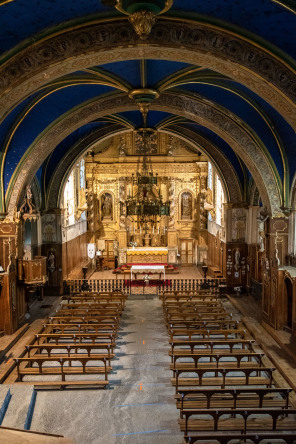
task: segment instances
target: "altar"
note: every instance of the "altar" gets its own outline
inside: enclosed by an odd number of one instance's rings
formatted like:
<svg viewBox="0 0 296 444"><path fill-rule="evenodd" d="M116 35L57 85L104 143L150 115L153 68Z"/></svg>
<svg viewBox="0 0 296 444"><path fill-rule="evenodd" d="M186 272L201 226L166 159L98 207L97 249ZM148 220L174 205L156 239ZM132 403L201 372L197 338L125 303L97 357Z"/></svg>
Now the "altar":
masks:
<svg viewBox="0 0 296 444"><path fill-rule="evenodd" d="M168 258L168 249L165 247L140 247L136 248L131 248L127 250L127 264L167 264Z"/></svg>
<svg viewBox="0 0 296 444"><path fill-rule="evenodd" d="M161 276L163 273L163 279L165 279L165 267L162 265L139 265L135 266L131 266L131 281L134 273L136 280L138 274L143 274L147 275L148 274L155 274L159 275L159 280L161 280Z"/></svg>

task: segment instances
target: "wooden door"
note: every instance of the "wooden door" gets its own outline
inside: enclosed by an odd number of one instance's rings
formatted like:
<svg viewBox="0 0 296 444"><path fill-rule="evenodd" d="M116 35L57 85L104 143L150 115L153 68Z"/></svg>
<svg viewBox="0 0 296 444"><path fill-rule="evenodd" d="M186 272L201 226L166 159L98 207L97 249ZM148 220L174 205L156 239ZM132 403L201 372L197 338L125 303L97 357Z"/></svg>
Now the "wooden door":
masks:
<svg viewBox="0 0 296 444"><path fill-rule="evenodd" d="M181 241L181 265L193 265L193 239L184 239L182 240Z"/></svg>
<svg viewBox="0 0 296 444"><path fill-rule="evenodd" d="M106 240L105 243L105 249L103 252L103 260L104 258L103 264L103 268L107 267L109 268L113 268L115 267L114 248L114 241L112 240Z"/></svg>

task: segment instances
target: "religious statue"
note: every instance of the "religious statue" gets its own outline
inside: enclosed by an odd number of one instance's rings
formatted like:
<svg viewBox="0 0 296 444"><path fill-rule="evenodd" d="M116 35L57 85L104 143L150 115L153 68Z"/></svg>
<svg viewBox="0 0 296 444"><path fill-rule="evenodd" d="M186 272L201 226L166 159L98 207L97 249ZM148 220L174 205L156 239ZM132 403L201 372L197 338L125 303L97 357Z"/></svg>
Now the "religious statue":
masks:
<svg viewBox="0 0 296 444"><path fill-rule="evenodd" d="M170 178L169 189L169 193L170 209L169 224L169 228L173 228L174 227L175 219L175 188L173 178Z"/></svg>
<svg viewBox="0 0 296 444"><path fill-rule="evenodd" d="M121 157L126 155L126 145L123 139L124 138L120 138L120 143L118 147L119 155L120 157L121 155Z"/></svg>
<svg viewBox="0 0 296 444"><path fill-rule="evenodd" d="M258 228L259 236L259 246L260 244L259 252L264 252L265 246L264 248L265 231L265 227L264 225L269 216L268 215L264 218L261 214L257 219Z"/></svg>
<svg viewBox="0 0 296 444"><path fill-rule="evenodd" d="M47 260L48 262L48 267L50 270L54 270L55 268L55 256L53 250L50 250L50 253Z"/></svg>
<svg viewBox="0 0 296 444"><path fill-rule="evenodd" d="M20 210L19 211L22 216L25 213L29 214L36 213L35 205L33 204L32 199L33 201L33 196L30 185L27 185L26 188L26 194L24 200L24 202L20 208Z"/></svg>
<svg viewBox="0 0 296 444"><path fill-rule="evenodd" d="M181 219L191 219L192 217L192 197L191 193L187 192L184 192L181 197Z"/></svg>
<svg viewBox="0 0 296 444"><path fill-rule="evenodd" d="M82 208L86 207L87 201L87 190L86 190L82 187L79 192L79 207L84 207Z"/></svg>
<svg viewBox="0 0 296 444"><path fill-rule="evenodd" d="M113 212L112 197L110 193L105 193L102 195L101 204L101 212L102 216L101 219L108 219L113 220Z"/></svg>
<svg viewBox="0 0 296 444"><path fill-rule="evenodd" d="M213 201L212 190L209 188L207 188L206 193L205 202L210 205L213 205Z"/></svg>
<svg viewBox="0 0 296 444"><path fill-rule="evenodd" d="M240 252L239 248L236 248L234 256L234 267L236 271L239 270L240 266Z"/></svg>
<svg viewBox="0 0 296 444"><path fill-rule="evenodd" d="M277 232L275 238L275 242L274 259L274 266L280 267L278 266L280 266L280 262L278 246L277 245L278 239Z"/></svg>

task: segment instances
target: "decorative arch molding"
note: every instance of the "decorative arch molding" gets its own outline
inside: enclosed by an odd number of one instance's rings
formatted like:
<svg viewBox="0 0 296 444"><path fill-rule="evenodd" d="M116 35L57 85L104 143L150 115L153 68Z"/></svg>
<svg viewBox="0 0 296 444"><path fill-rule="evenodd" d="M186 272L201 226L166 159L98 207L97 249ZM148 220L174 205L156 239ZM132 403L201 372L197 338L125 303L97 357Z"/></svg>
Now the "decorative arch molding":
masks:
<svg viewBox="0 0 296 444"><path fill-rule="evenodd" d="M189 129L178 125L174 125L171 127L167 127L166 130L161 130L161 131L176 135L188 143L198 145L201 152L210 157L211 162L212 162L217 170L222 181L225 189L227 201L233 203L241 203L243 200L241 185L237 175L232 165L218 147L204 137Z"/></svg>
<svg viewBox="0 0 296 444"><path fill-rule="evenodd" d="M103 128L97 129L74 145L65 155L55 170L49 184L46 202L46 209L57 208L60 206L61 193L64 188L65 182L69 173L78 159L100 139L101 142L107 138L112 137L116 134L125 131L120 124L116 125L109 125Z"/></svg>
<svg viewBox="0 0 296 444"><path fill-rule="evenodd" d="M118 61L142 58L172 60L202 66L221 73L248 87L270 104L295 128L296 122L295 106L296 102L296 79L295 68L271 52L247 38L218 26L196 20L161 17L154 26L147 40L141 41L125 18L102 20L96 22L84 23L82 27L73 28L60 31L53 29L51 34L36 41L16 53L12 51L6 54L0 70L0 119L18 103L33 92L59 77L84 68ZM280 52L276 47L275 52ZM13 54L9 59L9 54Z"/></svg>
<svg viewBox="0 0 296 444"><path fill-rule="evenodd" d="M173 113L191 120L209 128L223 138L241 158L249 169L256 182L264 203L274 217L281 215L281 198L273 172L268 160L255 140L244 127L242 122L232 114L216 108L214 104L196 95L192 97L166 93L151 105L151 109ZM34 175L41 164L57 145L72 132L81 126L91 121L109 114L138 109L136 104L129 99L125 94L111 94L98 100L89 101L71 111L48 127L29 148L19 163L11 180L7 193L8 212L11 218L18 200L18 196L28 179Z"/></svg>

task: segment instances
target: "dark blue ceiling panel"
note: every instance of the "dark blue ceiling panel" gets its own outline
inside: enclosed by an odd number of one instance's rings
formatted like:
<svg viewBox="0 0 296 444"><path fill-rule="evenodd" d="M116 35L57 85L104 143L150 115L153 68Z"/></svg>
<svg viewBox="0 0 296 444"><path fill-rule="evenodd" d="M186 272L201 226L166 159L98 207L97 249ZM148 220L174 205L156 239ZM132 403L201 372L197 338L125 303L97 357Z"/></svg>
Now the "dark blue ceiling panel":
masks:
<svg viewBox="0 0 296 444"><path fill-rule="evenodd" d="M212 100L216 103L228 109L240 118L256 133L268 150L272 158L278 169L281 179L283 176L283 168L281 156L279 148L270 127L262 116L248 103L239 96L228 90L209 85L197 84L189 84L187 85L183 85L182 89L197 93L208 99Z"/></svg>
<svg viewBox="0 0 296 444"><path fill-rule="evenodd" d="M280 48L285 52L295 57L296 53L296 46L291 36L295 32L296 24L296 16L292 13L278 4L270 0L208 0L203 1L199 0L174 0L173 11L185 11L189 14L193 12L204 15L208 17L224 21L255 34L271 42Z"/></svg>
<svg viewBox="0 0 296 444"><path fill-rule="evenodd" d="M100 0L89 0L85 1L77 0L73 0L66 2L63 0L16 0L1 6L0 15L1 34L0 47L1 52L8 50L17 44L22 40L29 37L33 34L41 32L45 28L51 27L63 22L74 19L90 14L94 14L113 10L104 6Z"/></svg>
<svg viewBox="0 0 296 444"><path fill-rule="evenodd" d="M99 66L99 68L103 68L104 70L114 74L120 77L129 83L130 83L133 88L137 88L141 87L141 81L140 60L129 60L125 61L106 64Z"/></svg>
<svg viewBox="0 0 296 444"><path fill-rule="evenodd" d="M290 36L294 34L296 26L296 18L294 14L271 0L199 0L174 0L173 6L169 14L176 14L186 11L190 18L194 18L192 13L199 14L218 20L222 21L249 31L269 41L291 55L295 56L296 46ZM0 22L2 33L0 41L0 51L4 52L17 44L22 40L45 29L73 19L77 19L86 15L102 13L114 14L116 10L112 7L105 7L100 0L90 0L86 1L76 0L69 2L62 0L29 0L16 0L1 6Z"/></svg>
<svg viewBox="0 0 296 444"><path fill-rule="evenodd" d="M147 79L147 87L155 87L157 83L166 77L171 75L180 70L190 66L186 63L166 61L162 60L150 60L152 59L146 61Z"/></svg>
<svg viewBox="0 0 296 444"><path fill-rule="evenodd" d="M31 144L42 131L56 119L69 110L87 100L112 90L112 88L98 85L79 85L61 89L53 93L37 104L27 115L15 133L12 139L7 153L5 165L5 189L7 188L12 172L25 152Z"/></svg>

